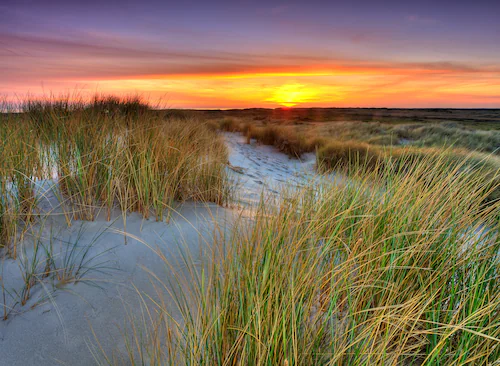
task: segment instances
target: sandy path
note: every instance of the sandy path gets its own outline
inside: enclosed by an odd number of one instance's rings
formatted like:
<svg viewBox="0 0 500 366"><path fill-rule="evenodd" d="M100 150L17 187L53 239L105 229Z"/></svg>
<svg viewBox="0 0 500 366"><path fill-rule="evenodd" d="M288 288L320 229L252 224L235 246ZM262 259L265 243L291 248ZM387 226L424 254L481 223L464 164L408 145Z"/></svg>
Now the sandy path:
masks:
<svg viewBox="0 0 500 366"><path fill-rule="evenodd" d="M115 222L105 222L103 215L93 222L76 222L68 229L62 216L53 215L48 218L43 228L43 238L55 237L54 246L64 254L66 243L76 240L81 229L84 233L79 244L84 247L99 233L103 232L91 250L90 256L105 253L98 259L114 269L107 274L91 273L85 278L95 280L100 288L83 283L64 285L46 282L45 288L38 285L32 292L30 301L24 306L16 305L7 321L0 321L0 365L87 365L96 363L87 345L95 342L91 327L99 337L99 342L107 352L115 351L124 354L123 338L119 329L125 325L125 320L131 311L140 315L139 298L134 287L147 294L154 295L155 291L146 268L161 277L170 275L168 270L155 252L139 241L130 238L125 246L123 235L115 232L125 229L119 211L114 213ZM211 237L215 224L224 227L238 215L239 210L221 208L217 206L186 203L181 206L168 224L155 222L155 219L144 220L136 213L127 216L127 232L163 252L170 263L180 262L179 245L199 263L212 249ZM243 205L250 205L259 200L262 190L277 194L281 184L304 184L308 175L313 175L314 157L310 155L301 161L290 159L271 147L247 144L242 136L235 134L224 134L230 153L229 160L234 172L233 176L238 182L239 201ZM6 260L1 265L5 288L12 293L22 288L21 272L18 261ZM46 212L56 205L56 199L47 191L43 207ZM32 256L33 238L28 235L25 242L27 258ZM181 273L186 269L180 264L174 268ZM46 299L48 294L53 297L55 305ZM13 305L15 301L8 298L7 305ZM200 240L200 234L206 241Z"/></svg>
<svg viewBox="0 0 500 366"><path fill-rule="evenodd" d="M246 138L239 134L227 133L224 136L230 152L229 161L236 172L235 176L240 185L237 198L240 202L250 204L257 202L259 199L263 190L272 193L278 193L282 185L302 186L308 182L314 175L314 170L315 158L314 154L305 154L301 160L296 159L292 159L278 151L275 147L259 145L254 141L250 144L246 144Z"/></svg>

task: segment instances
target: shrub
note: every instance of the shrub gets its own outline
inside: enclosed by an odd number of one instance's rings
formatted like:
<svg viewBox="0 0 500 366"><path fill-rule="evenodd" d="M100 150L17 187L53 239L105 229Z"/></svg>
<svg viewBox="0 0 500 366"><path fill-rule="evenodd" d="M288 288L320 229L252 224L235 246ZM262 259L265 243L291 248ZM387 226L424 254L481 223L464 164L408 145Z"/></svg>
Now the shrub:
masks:
<svg viewBox="0 0 500 366"><path fill-rule="evenodd" d="M372 170L376 169L382 162L382 156L380 152L377 148L364 143L352 141L343 142L337 141L331 141L317 150L317 164L321 171L325 171L330 170L353 167L362 166L367 169Z"/></svg>
<svg viewBox="0 0 500 366"><path fill-rule="evenodd" d="M240 125L238 121L232 118L223 118L219 123L219 127L222 131L231 132L236 132L240 131Z"/></svg>

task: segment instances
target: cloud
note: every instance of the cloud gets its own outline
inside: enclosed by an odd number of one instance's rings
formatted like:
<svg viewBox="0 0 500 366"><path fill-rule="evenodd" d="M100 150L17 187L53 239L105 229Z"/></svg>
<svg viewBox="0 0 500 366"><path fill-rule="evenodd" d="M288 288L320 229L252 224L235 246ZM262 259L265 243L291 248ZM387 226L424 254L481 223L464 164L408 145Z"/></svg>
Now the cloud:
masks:
<svg viewBox="0 0 500 366"><path fill-rule="evenodd" d="M227 49L163 43L138 37L127 37L103 32L72 32L57 36L43 33L0 32L0 93L21 93L40 90L43 82L46 91L70 90L81 84L86 91L101 90L115 93L141 91L156 95L167 92L174 105L181 107L228 107L271 106L277 99L292 103L294 95L300 95L300 99L312 105L335 105L420 106L467 102L466 96L470 96L470 105L492 105L498 102L500 79L500 68L499 64L467 63L450 60L422 62L399 62L388 59L353 58L332 53L311 53L277 48L271 49L264 46L251 51L231 47Z"/></svg>
<svg viewBox="0 0 500 366"><path fill-rule="evenodd" d="M188 77L251 77L255 74L281 75L317 75L360 74L399 74L500 73L500 68L495 65L473 65L454 62L418 62L408 63L384 61L352 59L340 57L316 56L297 53L261 52L248 53L244 52L195 49L194 51L164 46L138 39L125 39L119 37L83 34L60 37L41 35L5 33L0 33L0 73L2 80L43 81L67 79L72 80L119 79L167 77L177 78Z"/></svg>

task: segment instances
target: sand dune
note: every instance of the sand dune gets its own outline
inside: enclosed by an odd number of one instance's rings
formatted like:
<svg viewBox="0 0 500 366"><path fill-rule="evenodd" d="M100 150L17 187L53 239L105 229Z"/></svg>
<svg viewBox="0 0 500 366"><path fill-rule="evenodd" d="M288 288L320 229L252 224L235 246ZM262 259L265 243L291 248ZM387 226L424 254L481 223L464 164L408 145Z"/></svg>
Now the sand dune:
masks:
<svg viewBox="0 0 500 366"><path fill-rule="evenodd" d="M46 283L45 288L39 286L33 289L30 300L23 306L7 301L15 306L7 321L0 322L0 364L11 365L52 365L60 363L71 365L86 365L95 363L89 345L95 342L94 331L105 352L125 352L123 338L120 332L128 315L140 312L140 299L136 290L154 297L155 291L148 270L159 276L169 276L169 271L156 252L161 251L170 263L180 263L175 270L183 271L179 249L189 253L198 262L210 257L212 231L215 225L225 227L241 212L238 208L249 207L259 200L263 190L277 194L281 184L304 185L314 172L314 155L307 155L303 161L288 158L271 147L245 143L245 138L237 134L225 134L225 139L229 149L229 162L234 180L238 181L237 206L230 209L217 206L213 204L185 203L179 206L168 224L144 219L137 213L127 214L125 230L122 214L117 210L113 213L111 222L106 221L104 212L93 222L76 221L69 229L51 189L52 182L39 183L39 195L43 198L39 206L48 214L40 235L44 243L53 235L55 251L62 257L66 254L67 248L78 239L79 248L86 248L97 237L87 257L98 256L90 263L89 268L102 262L106 272L91 271L79 284ZM7 291L14 291L22 287L21 271L17 261L7 259L3 264L3 275ZM25 239L26 259L33 258L33 243L39 232L38 226ZM124 230L129 236L125 244Z"/></svg>

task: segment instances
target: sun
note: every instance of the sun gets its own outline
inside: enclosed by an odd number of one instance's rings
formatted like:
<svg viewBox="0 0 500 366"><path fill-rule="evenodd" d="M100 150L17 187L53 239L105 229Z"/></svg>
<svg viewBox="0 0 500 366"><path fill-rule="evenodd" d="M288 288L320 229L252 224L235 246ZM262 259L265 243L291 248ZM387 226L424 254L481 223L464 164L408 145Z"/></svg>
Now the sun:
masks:
<svg viewBox="0 0 500 366"><path fill-rule="evenodd" d="M291 107L301 103L312 101L317 94L314 89L308 87L302 84L295 83L293 84L285 84L278 87L274 90L272 96L267 101L275 102L286 107Z"/></svg>

